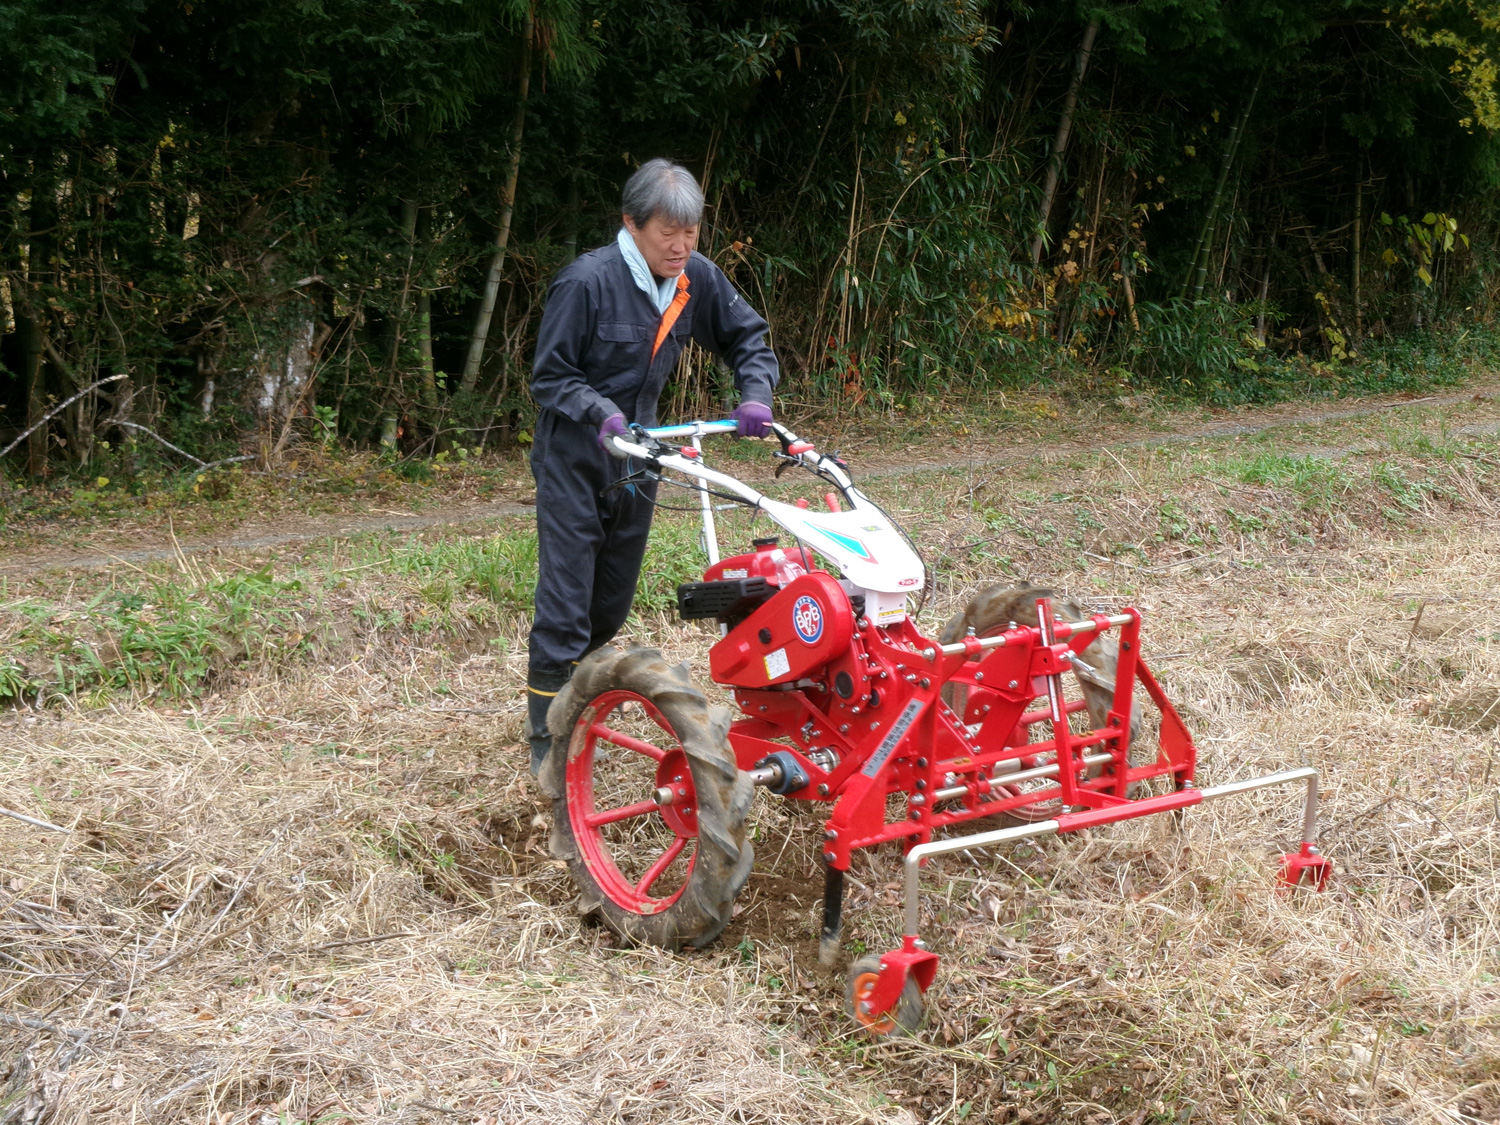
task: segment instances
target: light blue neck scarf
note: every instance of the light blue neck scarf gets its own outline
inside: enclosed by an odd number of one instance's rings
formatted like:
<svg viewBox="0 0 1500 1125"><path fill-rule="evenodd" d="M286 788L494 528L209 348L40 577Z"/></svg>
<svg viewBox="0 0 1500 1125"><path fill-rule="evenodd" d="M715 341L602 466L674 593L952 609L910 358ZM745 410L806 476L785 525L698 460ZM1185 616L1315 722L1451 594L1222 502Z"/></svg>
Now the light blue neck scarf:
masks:
<svg viewBox="0 0 1500 1125"><path fill-rule="evenodd" d="M626 264L636 284L650 299L660 315L665 313L676 293L677 281L676 277L657 282L628 229L622 226L617 236L617 241Z"/></svg>

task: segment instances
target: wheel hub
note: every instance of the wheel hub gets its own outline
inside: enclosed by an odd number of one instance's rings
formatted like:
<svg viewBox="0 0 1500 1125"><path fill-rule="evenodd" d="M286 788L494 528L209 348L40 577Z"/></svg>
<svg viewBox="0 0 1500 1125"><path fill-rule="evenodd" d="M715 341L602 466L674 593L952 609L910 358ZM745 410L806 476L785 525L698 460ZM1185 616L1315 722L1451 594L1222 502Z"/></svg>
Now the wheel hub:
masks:
<svg viewBox="0 0 1500 1125"><path fill-rule="evenodd" d="M658 791L667 790L672 798L660 807L660 815L669 828L680 837L694 837L698 834L697 801L690 768L686 756L680 749L669 751L658 765L655 782Z"/></svg>

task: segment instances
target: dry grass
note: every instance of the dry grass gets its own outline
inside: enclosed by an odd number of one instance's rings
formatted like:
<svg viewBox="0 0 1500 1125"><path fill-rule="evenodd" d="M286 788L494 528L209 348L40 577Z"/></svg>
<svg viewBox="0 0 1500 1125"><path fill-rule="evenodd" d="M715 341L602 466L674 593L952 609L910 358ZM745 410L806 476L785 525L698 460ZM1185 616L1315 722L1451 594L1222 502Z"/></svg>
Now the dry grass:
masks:
<svg viewBox="0 0 1500 1125"><path fill-rule="evenodd" d="M732 927L713 951L681 957L622 949L576 919L566 873L546 855L546 813L522 774L516 657L455 655L434 644L372 650L343 666L301 667L185 709L131 703L0 716L0 805L70 827L63 835L0 818L0 1122L753 1121L1369 1122L1375 1125L1500 1119L1500 833L1492 704L1500 690L1500 531L1489 481L1461 464L1439 494L1390 521L1358 495L1281 535L1229 536L1215 465L1141 453L1053 469L1053 478L991 483L993 510L1064 486L1111 499L1088 556L1041 533L1047 509L1026 508L1024 532L990 527L966 477L935 478L901 496L945 547L948 578L935 623L1005 557L1013 571L1148 608L1147 649L1200 741L1203 784L1307 762L1325 771L1325 843L1339 870L1328 895L1277 893L1273 862L1296 834L1296 794L1272 791L1191 811L1178 834L1164 817L933 866L924 881L924 935L944 957L923 1039L868 1047L838 1014L843 981L815 969L818 809L756 802L757 866ZM850 947L889 948L898 927L895 854L859 856L847 937ZM655 620L636 634L703 667L704 632ZM1150 540L1168 496L1190 516L1182 537ZM1227 528L1219 544L1188 540L1210 523Z"/></svg>

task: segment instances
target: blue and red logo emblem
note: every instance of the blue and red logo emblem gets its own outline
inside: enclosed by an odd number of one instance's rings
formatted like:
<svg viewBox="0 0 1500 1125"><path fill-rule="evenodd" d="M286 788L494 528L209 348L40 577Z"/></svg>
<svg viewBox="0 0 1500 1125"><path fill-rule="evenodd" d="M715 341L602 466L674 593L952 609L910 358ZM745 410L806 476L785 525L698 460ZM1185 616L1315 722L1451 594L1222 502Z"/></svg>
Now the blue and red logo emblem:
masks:
<svg viewBox="0 0 1500 1125"><path fill-rule="evenodd" d="M812 596L802 595L794 604L792 617L795 630L800 640L809 645L816 644L822 636L824 624L824 613L819 603Z"/></svg>

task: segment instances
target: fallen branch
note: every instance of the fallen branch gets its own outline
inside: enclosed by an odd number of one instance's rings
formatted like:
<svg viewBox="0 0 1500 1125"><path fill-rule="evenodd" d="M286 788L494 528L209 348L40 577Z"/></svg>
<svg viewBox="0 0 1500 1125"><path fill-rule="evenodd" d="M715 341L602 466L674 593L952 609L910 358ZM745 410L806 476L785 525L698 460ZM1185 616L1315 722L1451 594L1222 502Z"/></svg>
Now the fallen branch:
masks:
<svg viewBox="0 0 1500 1125"><path fill-rule="evenodd" d="M432 935L417 932L394 932L378 935L332 941L300 948L274 951L278 955L291 955L301 953L314 953L361 945L373 944L395 939L427 937Z"/></svg>
<svg viewBox="0 0 1500 1125"><path fill-rule="evenodd" d="M0 816L5 816L36 827L66 834L71 833L72 829L59 826L0 806Z"/></svg>
<svg viewBox="0 0 1500 1125"><path fill-rule="evenodd" d="M1142 566L1107 557L1093 552L1085 551L1083 555L1092 559L1144 573L1155 574L1163 573L1180 567L1210 561L1224 552L1220 551L1192 557L1154 566Z"/></svg>
<svg viewBox="0 0 1500 1125"><path fill-rule="evenodd" d="M127 429L141 431L154 439L168 449L193 462L201 468L207 467L207 463L173 444L154 431L143 425L125 420L116 420L114 424Z"/></svg>
<svg viewBox="0 0 1500 1125"><path fill-rule="evenodd" d="M106 384L129 377L126 373L118 373L97 381L86 388L78 392L50 411L16 438L0 452L0 458L5 457L23 441L70 405L91 392Z"/></svg>
<svg viewBox="0 0 1500 1125"><path fill-rule="evenodd" d="M193 1076L154 1100L150 1104L151 1109L159 1109L174 1098L194 1091L218 1077L217 1068L211 1067L201 1073Z"/></svg>
<svg viewBox="0 0 1500 1125"><path fill-rule="evenodd" d="M256 455L242 455L210 462L206 462L175 445L144 425L124 420L116 420L113 424L126 428L143 432L168 449L193 462L201 473L223 465L256 460Z"/></svg>
<svg viewBox="0 0 1500 1125"><path fill-rule="evenodd" d="M32 1019L14 1016L0 1010L0 1023L17 1028L44 1031L61 1038L66 1037L77 1040L88 1036L91 1031L84 1029L69 1029L42 1019Z"/></svg>
<svg viewBox="0 0 1500 1125"><path fill-rule="evenodd" d="M149 967L147 974L157 973L185 958L203 951L213 944L238 934L279 909L292 896L284 894L240 924L227 930L208 934L197 942L181 949Z"/></svg>
<svg viewBox="0 0 1500 1125"><path fill-rule="evenodd" d="M157 973L182 959L208 946L211 941L234 934L254 923L266 912L260 911L243 924L216 936L213 931L226 915L237 903L254 878L268 854L277 846L292 824L292 820L286 820L279 828L246 874L235 887L229 899L210 922L204 935L195 943L177 950L149 968L148 973ZM283 895L276 900L276 906L288 896Z"/></svg>

